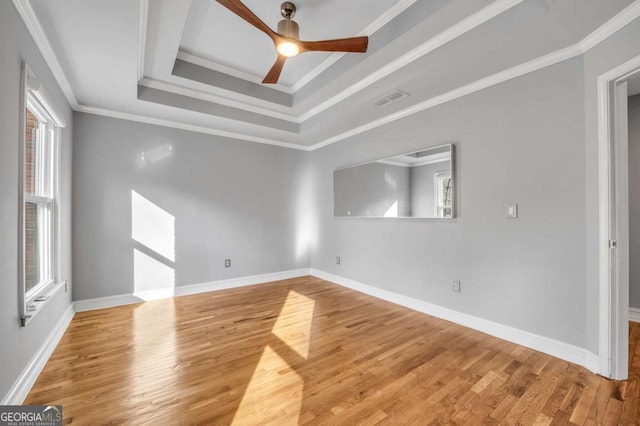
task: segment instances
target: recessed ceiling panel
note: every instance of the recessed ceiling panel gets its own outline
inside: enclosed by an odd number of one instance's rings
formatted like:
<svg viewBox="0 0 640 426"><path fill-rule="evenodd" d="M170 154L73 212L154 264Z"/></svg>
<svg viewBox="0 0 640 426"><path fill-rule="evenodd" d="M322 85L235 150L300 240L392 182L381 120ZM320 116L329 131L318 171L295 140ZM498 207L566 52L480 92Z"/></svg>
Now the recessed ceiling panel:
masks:
<svg viewBox="0 0 640 426"><path fill-rule="evenodd" d="M220 69L231 69L261 80L271 68L277 56L272 41L263 33L229 11L214 0L193 0L191 9L185 27L180 47L180 51L220 65ZM316 40L342 38L360 35L371 25L390 11L398 0L296 0L297 10L294 20L300 25L300 35L302 40ZM281 85L292 86L326 59L332 53L316 52L309 52L288 60L279 81ZM281 18L280 11L281 0L242 0L260 19L275 30Z"/></svg>

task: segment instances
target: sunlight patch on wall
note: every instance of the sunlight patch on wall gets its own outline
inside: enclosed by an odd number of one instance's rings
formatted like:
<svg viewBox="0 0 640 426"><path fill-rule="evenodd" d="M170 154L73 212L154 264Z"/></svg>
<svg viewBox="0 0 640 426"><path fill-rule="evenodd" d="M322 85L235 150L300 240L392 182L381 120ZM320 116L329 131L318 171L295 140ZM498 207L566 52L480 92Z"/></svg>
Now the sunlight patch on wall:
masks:
<svg viewBox="0 0 640 426"><path fill-rule="evenodd" d="M295 255L297 261L304 261L308 262L308 258L311 252L315 249L318 239L317 210L315 200L313 196L313 182L310 170L306 171L303 176L299 179L296 189L295 228Z"/></svg>
<svg viewBox="0 0 640 426"><path fill-rule="evenodd" d="M132 213L132 238L136 241L162 256L173 262L175 261L175 217L133 190L131 191Z"/></svg>
<svg viewBox="0 0 640 426"><path fill-rule="evenodd" d="M134 265L134 295L144 300L152 300L167 297L171 297L174 295L175 283L175 270L172 268L135 248L133 249Z"/></svg>
<svg viewBox="0 0 640 426"><path fill-rule="evenodd" d="M290 290L284 305L273 328L272 332L281 340L301 356L306 359L308 359L311 334L311 329L315 306L315 301L292 290Z"/></svg>
<svg viewBox="0 0 640 426"><path fill-rule="evenodd" d="M398 217L398 201L396 200L391 207L390 206L384 214L384 217Z"/></svg>
<svg viewBox="0 0 640 426"><path fill-rule="evenodd" d="M142 246L133 249L134 289L134 295L144 300L150 300L173 296L175 285L175 272L173 267L175 260L175 217L132 189L131 193L132 223L131 238Z"/></svg>
<svg viewBox="0 0 640 426"><path fill-rule="evenodd" d="M292 419L298 420L302 404L303 380L270 346L266 346L263 352L234 417L232 424L237 425L260 424L290 424Z"/></svg>

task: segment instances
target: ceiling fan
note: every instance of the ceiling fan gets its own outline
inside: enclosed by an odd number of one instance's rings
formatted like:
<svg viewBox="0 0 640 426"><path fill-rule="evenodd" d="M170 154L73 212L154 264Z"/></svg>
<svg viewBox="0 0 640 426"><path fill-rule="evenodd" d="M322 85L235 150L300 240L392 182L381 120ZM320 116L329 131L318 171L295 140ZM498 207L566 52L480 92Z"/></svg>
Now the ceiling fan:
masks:
<svg viewBox="0 0 640 426"><path fill-rule="evenodd" d="M276 61L264 79L262 83L273 84L277 83L286 59L308 51L343 52L363 53L367 51L368 43L368 36L339 39L318 41L300 41L299 36L299 25L291 19L295 16L296 6L291 2L284 2L281 6L281 13L284 19L278 23L278 32L273 31L245 5L239 0L215 0L219 3L255 27L267 34L273 41L278 54Z"/></svg>

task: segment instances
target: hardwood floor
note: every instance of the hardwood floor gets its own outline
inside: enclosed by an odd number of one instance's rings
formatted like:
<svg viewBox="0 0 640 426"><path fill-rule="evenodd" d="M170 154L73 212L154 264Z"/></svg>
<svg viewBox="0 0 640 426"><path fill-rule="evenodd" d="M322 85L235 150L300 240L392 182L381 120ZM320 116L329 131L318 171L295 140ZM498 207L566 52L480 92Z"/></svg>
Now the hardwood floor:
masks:
<svg viewBox="0 0 640 426"><path fill-rule="evenodd" d="M65 423L93 425L110 424L324 424L328 425L381 424L521 424L525 425L572 424L640 424L640 324L632 323L630 343L631 376L628 382L612 382L565 361L310 277L261 285L163 300L77 314L24 404L63 404Z"/></svg>

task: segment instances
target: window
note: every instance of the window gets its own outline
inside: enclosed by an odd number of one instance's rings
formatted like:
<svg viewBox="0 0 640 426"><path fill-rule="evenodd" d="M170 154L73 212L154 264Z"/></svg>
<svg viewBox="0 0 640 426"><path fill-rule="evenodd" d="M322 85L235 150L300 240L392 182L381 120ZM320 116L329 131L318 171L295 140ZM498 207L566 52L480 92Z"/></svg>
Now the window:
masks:
<svg viewBox="0 0 640 426"><path fill-rule="evenodd" d="M453 193L451 174L448 172L443 172L439 173L435 173L434 180L436 185L435 192L436 196L435 199L436 217L441 218L449 218L453 217L452 204L452 199Z"/></svg>
<svg viewBox="0 0 640 426"><path fill-rule="evenodd" d="M58 176L58 151L61 123L48 102L44 93L39 87L39 82L26 65L24 79L23 127L21 141L22 163L21 238L21 264L22 268L20 291L22 310L21 314L23 325L35 313L51 291L57 281L58 268L56 267L58 258L57 248L58 234L57 218L58 202L57 186Z"/></svg>

